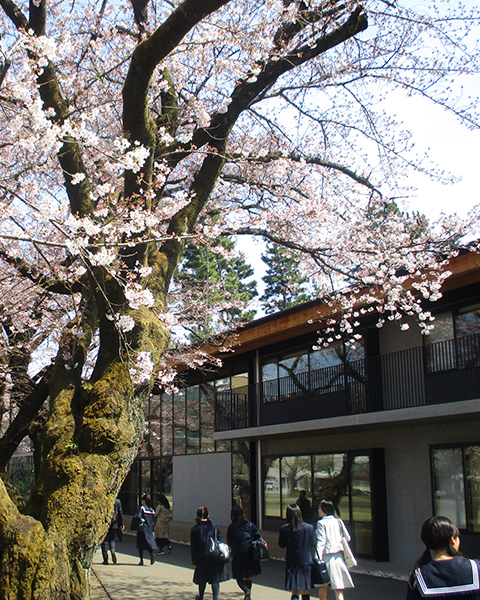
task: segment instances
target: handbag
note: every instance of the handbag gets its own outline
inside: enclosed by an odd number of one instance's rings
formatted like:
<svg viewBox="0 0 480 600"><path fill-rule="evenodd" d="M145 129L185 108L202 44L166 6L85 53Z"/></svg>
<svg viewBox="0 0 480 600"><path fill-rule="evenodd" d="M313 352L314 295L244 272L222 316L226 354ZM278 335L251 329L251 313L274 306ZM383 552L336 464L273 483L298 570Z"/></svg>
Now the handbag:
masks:
<svg viewBox="0 0 480 600"><path fill-rule="evenodd" d="M139 516L136 515L132 517L130 528L131 531L139 531L141 520Z"/></svg>
<svg viewBox="0 0 480 600"><path fill-rule="evenodd" d="M215 530L214 536L210 536L207 541L205 552L205 557L210 557L222 563L227 563L230 559L230 549L228 545L224 542L218 540L217 535L217 531Z"/></svg>
<svg viewBox="0 0 480 600"><path fill-rule="evenodd" d="M252 540L252 559L258 561L262 561L270 559L270 554L267 543L262 537Z"/></svg>
<svg viewBox="0 0 480 600"><path fill-rule="evenodd" d="M323 585L330 583L330 577L326 565L325 561L314 558L311 571L312 575L312 584L316 584Z"/></svg>

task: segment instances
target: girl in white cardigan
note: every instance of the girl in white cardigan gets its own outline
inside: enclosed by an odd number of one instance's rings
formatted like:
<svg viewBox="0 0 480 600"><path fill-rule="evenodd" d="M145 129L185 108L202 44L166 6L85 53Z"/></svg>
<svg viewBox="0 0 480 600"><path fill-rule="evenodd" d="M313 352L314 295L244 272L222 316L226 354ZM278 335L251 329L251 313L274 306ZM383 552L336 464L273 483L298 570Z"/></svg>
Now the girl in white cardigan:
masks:
<svg viewBox="0 0 480 600"><path fill-rule="evenodd" d="M316 553L319 560L325 561L330 580L330 584L335 593L336 600L344 600L343 589L355 587L344 560L342 538L343 537L350 542L350 536L342 520L335 517L334 514L335 509L333 503L326 500L321 500L318 512L320 519L317 523L316 534ZM328 588L328 584L319 587L319 600L326 600Z"/></svg>

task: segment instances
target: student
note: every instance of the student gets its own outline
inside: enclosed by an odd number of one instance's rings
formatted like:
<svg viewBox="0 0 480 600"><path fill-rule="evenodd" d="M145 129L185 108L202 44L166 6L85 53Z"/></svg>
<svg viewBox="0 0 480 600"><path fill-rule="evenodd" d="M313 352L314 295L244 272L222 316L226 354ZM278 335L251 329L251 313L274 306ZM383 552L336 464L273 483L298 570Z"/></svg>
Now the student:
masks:
<svg viewBox="0 0 480 600"><path fill-rule="evenodd" d="M478 562L466 558L459 554L460 541L458 527L447 517L439 516L428 519L423 525L421 531L421 538L426 547L425 551L415 564L409 580L406 600L419 600L430 597L436 600L480 600L480 571Z"/></svg>
<svg viewBox="0 0 480 600"><path fill-rule="evenodd" d="M140 525L137 534L137 547L140 559L139 563L140 567L144 565L143 558L143 551L146 550L150 553L150 564L154 565L155 559L155 554L158 550L158 547L155 541L153 533L154 529L154 518L155 512L151 506L151 499L145 493L141 500L141 505L136 515L140 518Z"/></svg>
<svg viewBox="0 0 480 600"><path fill-rule="evenodd" d="M171 553L172 549L172 546L169 540L169 525L171 517L170 503L164 494L160 494L159 499L159 503L155 512L155 519L154 536L159 549L159 554Z"/></svg>
<svg viewBox="0 0 480 600"><path fill-rule="evenodd" d="M330 580L330 585L334 591L336 600L344 600L344 589L354 587L353 581L345 563L343 550L342 537L350 542L350 536L342 520L338 519L334 516L335 506L332 501L322 500L319 505L318 512L320 518L317 523L316 534L316 551L318 559L325 561ZM328 591L328 584L319 587L319 600L326 600Z"/></svg>
<svg viewBox="0 0 480 600"><path fill-rule="evenodd" d="M252 577L261 573L260 561L253 559L252 550L252 541L261 537L256 525L245 519L244 512L242 508L238 506L234 506L231 511L231 523L228 528L227 533L227 542L231 549L232 555L232 569L233 577L244 594L244 600L250 600L251 596L252 582Z"/></svg>
<svg viewBox="0 0 480 600"><path fill-rule="evenodd" d="M285 589L291 590L292 595L290 600L298 600L301 595L302 600L309 600L310 597L309 590L313 587L312 582L311 570L313 562L312 558L311 549L314 544L314 529L312 525L303 521L301 510L296 504L290 504L286 510L286 517L287 523L281 528L278 543L281 548L286 548L286 552Z"/></svg>
<svg viewBox="0 0 480 600"><path fill-rule="evenodd" d="M122 504L119 498L116 498L115 500L109 529L101 545L101 549L103 558L103 564L108 564L108 549L110 549L113 564L117 563L115 539L119 531L121 532L125 529L124 525Z"/></svg>
<svg viewBox="0 0 480 600"><path fill-rule="evenodd" d="M219 583L225 581L230 578L224 564L210 556L205 556L205 548L210 537L216 537L221 543L223 540L219 528L211 521L209 511L206 506L202 506L197 510L196 519L196 525L192 527L190 537L192 562L195 567L193 582L198 585L199 593L194 600L203 600L207 583L211 584L213 600L218 600L219 594Z"/></svg>

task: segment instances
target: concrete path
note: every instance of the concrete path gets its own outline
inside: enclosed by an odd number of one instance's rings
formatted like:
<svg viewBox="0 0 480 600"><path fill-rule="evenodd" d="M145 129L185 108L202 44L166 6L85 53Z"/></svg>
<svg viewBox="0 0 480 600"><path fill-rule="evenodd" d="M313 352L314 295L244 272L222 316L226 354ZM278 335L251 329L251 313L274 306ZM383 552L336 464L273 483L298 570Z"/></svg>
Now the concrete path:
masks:
<svg viewBox="0 0 480 600"><path fill-rule="evenodd" d="M146 566L138 566L138 557L135 536L125 535L123 541L117 544L117 564L104 565L100 549L96 553L93 566L91 600L194 600L198 588L192 583L193 571L190 558L190 547L175 543L171 555L160 555L154 565L150 566L148 559L144 561ZM405 600L406 592L406 582L393 577L383 577L366 574L364 560L353 574L355 589L345 591L346 600ZM262 563L262 574L254 579L252 594L253 600L290 600L291 593L283 589L284 579L284 563L279 560L270 560ZM220 600L243 600L243 594L233 579L220 585ZM211 589L208 585L204 600L211 600ZM370 562L371 570L380 573L377 563ZM328 600L334 600L334 592L329 589ZM317 592L312 592L312 599L318 598ZM400 573L397 577L405 577Z"/></svg>

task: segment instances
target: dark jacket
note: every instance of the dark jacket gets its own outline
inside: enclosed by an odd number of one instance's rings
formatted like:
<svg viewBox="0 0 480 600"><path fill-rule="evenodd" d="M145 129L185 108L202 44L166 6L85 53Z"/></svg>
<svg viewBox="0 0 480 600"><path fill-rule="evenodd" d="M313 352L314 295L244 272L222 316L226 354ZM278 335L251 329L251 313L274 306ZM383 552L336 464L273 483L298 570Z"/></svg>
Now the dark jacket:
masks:
<svg viewBox="0 0 480 600"><path fill-rule="evenodd" d="M216 536L219 541L223 541L219 527L210 522L203 521L191 528L190 542L191 544L191 556L193 565L196 566L193 580L195 584L218 583L228 580L230 578L224 564L211 557L205 555L205 551L209 538Z"/></svg>
<svg viewBox="0 0 480 600"><path fill-rule="evenodd" d="M231 549L232 555L232 573L235 580L241 578L245 579L261 573L261 569L260 562L253 559L252 552L252 541L260 538L260 534L255 524L249 521L244 521L241 525L230 524L227 531L227 542Z"/></svg>
<svg viewBox="0 0 480 600"><path fill-rule="evenodd" d="M150 552L154 553L158 551L158 547L154 538L154 519L155 511L149 507L141 505L136 515L140 518L140 526L137 532L137 549L142 550L147 550Z"/></svg>
<svg viewBox="0 0 480 600"><path fill-rule="evenodd" d="M286 549L286 566L300 566L311 565L313 564L311 549L315 543L314 526L308 523L299 523L295 531L288 525L283 526L280 531L279 538L279 546Z"/></svg>
<svg viewBox="0 0 480 600"><path fill-rule="evenodd" d="M124 525L123 511L121 502L119 498L116 498L114 502L114 507L112 515L112 519L110 527L113 529L117 529L123 527Z"/></svg>
<svg viewBox="0 0 480 600"><path fill-rule="evenodd" d="M438 561L432 560L414 571L410 577L406 600L420 600L424 598L432 598L436 600L480 600L480 571L478 562L461 557L456 557L449 560Z"/></svg>

